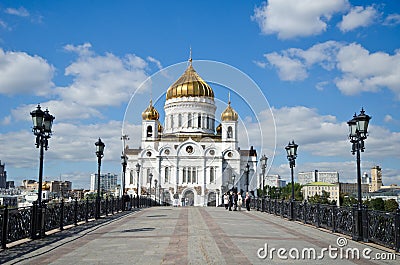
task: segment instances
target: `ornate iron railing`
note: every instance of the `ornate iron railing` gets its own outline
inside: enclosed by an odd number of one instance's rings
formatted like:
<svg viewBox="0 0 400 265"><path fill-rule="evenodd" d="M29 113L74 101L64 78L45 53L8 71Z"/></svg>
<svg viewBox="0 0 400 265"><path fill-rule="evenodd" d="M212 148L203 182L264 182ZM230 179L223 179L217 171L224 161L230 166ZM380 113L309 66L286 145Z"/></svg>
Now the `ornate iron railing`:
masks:
<svg viewBox="0 0 400 265"><path fill-rule="evenodd" d="M46 232L56 229L63 230L65 226L72 225L77 225L81 222L87 222L95 218L96 214L96 200L86 200L66 202L43 204L42 209L35 204L29 207L10 209L6 208L0 209L0 244L3 249L6 248L8 243L14 242L22 239L29 238L35 239L44 236ZM121 198L107 198L100 201L100 216L105 216L112 215L118 212L131 209L137 207L146 207L152 205L158 205L157 202L150 203L150 198L143 198L138 199L132 196L129 196L124 198L124 204Z"/></svg>
<svg viewBox="0 0 400 265"><path fill-rule="evenodd" d="M394 249L398 252L400 251L400 209L393 213L382 212L364 209L360 210L355 207L340 207L331 205L315 204L311 204L304 202L292 201L294 202L265 198L264 205L265 212L286 218L326 229L353 237L353 239L366 241L367 242L372 242ZM358 218L361 218L362 227L357 229ZM262 199L253 199L253 209L257 206L257 201Z"/></svg>

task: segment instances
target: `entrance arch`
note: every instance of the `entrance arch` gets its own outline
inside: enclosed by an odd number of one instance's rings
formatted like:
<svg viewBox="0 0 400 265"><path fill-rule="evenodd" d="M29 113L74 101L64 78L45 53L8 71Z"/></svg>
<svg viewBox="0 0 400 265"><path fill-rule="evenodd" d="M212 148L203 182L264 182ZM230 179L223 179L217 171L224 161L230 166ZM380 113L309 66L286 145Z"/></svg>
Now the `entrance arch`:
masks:
<svg viewBox="0 0 400 265"><path fill-rule="evenodd" d="M214 192L210 192L208 195L207 206L216 206L216 193Z"/></svg>
<svg viewBox="0 0 400 265"><path fill-rule="evenodd" d="M182 200L182 206L193 206L194 204L194 192L191 190L187 190L183 193Z"/></svg>

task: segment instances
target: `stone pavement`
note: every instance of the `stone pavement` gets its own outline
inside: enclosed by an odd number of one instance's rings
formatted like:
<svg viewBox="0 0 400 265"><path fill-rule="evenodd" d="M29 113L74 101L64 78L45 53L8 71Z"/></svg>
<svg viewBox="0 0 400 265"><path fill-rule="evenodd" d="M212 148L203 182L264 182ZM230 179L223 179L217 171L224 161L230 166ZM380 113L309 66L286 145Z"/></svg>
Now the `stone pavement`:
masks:
<svg viewBox="0 0 400 265"><path fill-rule="evenodd" d="M380 261L374 258L393 253L393 251L376 247L370 244L357 243L346 237L271 215L255 211L227 211L223 208L207 207L154 207L131 212L127 212L111 218L76 227L47 236L43 239L22 244L0 252L0 264L141 264L280 264L284 263L307 264L399 264L400 256L395 254L395 260ZM362 256L363 250L365 255L372 259L367 259ZM358 260L356 253L361 254Z"/></svg>

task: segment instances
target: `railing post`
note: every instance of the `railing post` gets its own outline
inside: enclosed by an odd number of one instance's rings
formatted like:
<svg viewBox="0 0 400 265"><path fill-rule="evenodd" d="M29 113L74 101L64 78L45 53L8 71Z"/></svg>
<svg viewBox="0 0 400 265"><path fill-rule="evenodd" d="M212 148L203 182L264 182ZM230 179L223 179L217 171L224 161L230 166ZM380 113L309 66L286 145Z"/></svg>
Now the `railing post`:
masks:
<svg viewBox="0 0 400 265"><path fill-rule="evenodd" d="M304 201L303 210L303 223L306 224L307 220L307 201Z"/></svg>
<svg viewBox="0 0 400 265"><path fill-rule="evenodd" d="M85 204L85 220L86 224L88 222L89 208L89 199L87 196Z"/></svg>
<svg viewBox="0 0 400 265"><path fill-rule="evenodd" d="M111 197L111 215L114 215L114 197Z"/></svg>
<svg viewBox="0 0 400 265"><path fill-rule="evenodd" d="M275 199L275 205L274 210L274 214L277 215L277 205L278 207L277 199Z"/></svg>
<svg viewBox="0 0 400 265"><path fill-rule="evenodd" d="M320 203L317 203L316 205L316 209L315 218L316 224L313 225L316 225L319 229L320 225Z"/></svg>
<svg viewBox="0 0 400 265"><path fill-rule="evenodd" d="M9 212L7 204L4 209L3 216L2 230L1 241L1 247L2 249L6 249L7 242L8 226Z"/></svg>
<svg viewBox="0 0 400 265"><path fill-rule="evenodd" d="M336 218L337 206L332 206L332 232L335 233L336 231Z"/></svg>
<svg viewBox="0 0 400 265"><path fill-rule="evenodd" d="M360 209L358 209L358 205L354 205L352 209L353 219L353 224L352 239L356 241L358 241L362 240L362 210Z"/></svg>
<svg viewBox="0 0 400 265"><path fill-rule="evenodd" d="M34 201L32 207L31 225L31 239L35 239L37 238L36 234L37 232L37 228L38 210L37 201Z"/></svg>
<svg viewBox="0 0 400 265"><path fill-rule="evenodd" d="M109 204L109 198L110 197L106 196L105 205L106 213L105 211L105 216L108 216L108 212L109 208L108 210Z"/></svg>
<svg viewBox="0 0 400 265"><path fill-rule="evenodd" d="M395 241L395 251L399 252L400 250L400 209L397 209L395 213L394 222Z"/></svg>
<svg viewBox="0 0 400 265"><path fill-rule="evenodd" d="M60 205L60 213L59 228L61 231L65 229L63 228L64 216L64 199L62 199Z"/></svg>
<svg viewBox="0 0 400 265"><path fill-rule="evenodd" d="M367 205L363 205L362 212L362 233L363 241L365 242L369 242L369 230L368 232L369 226L368 209Z"/></svg>
<svg viewBox="0 0 400 265"><path fill-rule="evenodd" d="M74 225L77 226L78 224L77 218L78 214L78 202L77 198L75 198L74 205Z"/></svg>

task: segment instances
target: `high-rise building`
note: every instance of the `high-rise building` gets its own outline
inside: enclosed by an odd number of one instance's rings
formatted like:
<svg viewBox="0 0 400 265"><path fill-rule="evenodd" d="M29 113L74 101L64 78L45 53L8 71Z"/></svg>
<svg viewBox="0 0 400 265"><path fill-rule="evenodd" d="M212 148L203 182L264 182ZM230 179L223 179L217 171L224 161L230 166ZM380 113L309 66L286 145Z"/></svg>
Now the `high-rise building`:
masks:
<svg viewBox="0 0 400 265"><path fill-rule="evenodd" d="M281 179L280 175L276 174L277 175L269 175L265 176L264 184L265 186L276 187L282 187L286 186L286 181ZM260 177L262 183L262 174L260 174Z"/></svg>
<svg viewBox="0 0 400 265"><path fill-rule="evenodd" d="M316 171L306 172L302 172L298 173L298 180L297 182L302 185L303 185L314 182L334 183L338 183L339 181L339 173L337 172L326 172L315 170Z"/></svg>
<svg viewBox="0 0 400 265"><path fill-rule="evenodd" d="M142 136L140 148L136 149L127 148L125 152L128 157L128 164L126 169L125 188L133 194L155 194L154 185L156 179L159 187L163 191L161 197L166 201L170 201L174 198L196 206L215 205L217 193L221 195L233 187L245 191L255 190L259 183L256 172L257 164L257 153L255 149L240 149L238 145L238 114L233 108L229 99L226 109L220 113L220 124L216 126L216 112L217 108L214 98L214 91L195 71L190 57L187 69L166 91L166 100L164 106L165 118L163 127L159 120L159 113L151 102L142 114ZM139 175L137 175L136 164L140 165ZM149 176L153 176L152 181Z"/></svg>
<svg viewBox="0 0 400 265"><path fill-rule="evenodd" d="M4 189L6 188L7 178L7 172L5 170L5 164L2 164L0 159L0 188Z"/></svg>
<svg viewBox="0 0 400 265"><path fill-rule="evenodd" d="M107 173L105 174L100 174L100 188L101 192L107 192L114 191L117 186L118 175L117 174ZM97 192L97 187L98 187L97 183L98 178L98 176L97 172L96 174L91 174L91 181L90 190L93 191Z"/></svg>
<svg viewBox="0 0 400 265"><path fill-rule="evenodd" d="M380 189L383 184L382 183L382 175L381 168L378 166L373 166L371 170L371 177L370 192L374 192Z"/></svg>

